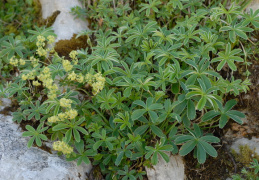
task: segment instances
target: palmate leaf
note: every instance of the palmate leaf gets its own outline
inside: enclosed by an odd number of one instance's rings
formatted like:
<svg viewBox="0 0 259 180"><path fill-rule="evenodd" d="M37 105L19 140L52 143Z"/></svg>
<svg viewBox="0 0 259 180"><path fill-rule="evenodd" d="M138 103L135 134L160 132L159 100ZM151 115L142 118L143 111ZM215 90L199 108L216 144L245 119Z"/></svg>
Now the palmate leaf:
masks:
<svg viewBox="0 0 259 180"><path fill-rule="evenodd" d="M28 109L24 110L24 114L28 115L28 119L31 120L34 116L36 120L39 120L41 116L42 115L46 114L46 106L48 105L44 104L41 104L41 106L39 100L38 102L37 100L35 105L33 104L30 105L30 109Z"/></svg>
<svg viewBox="0 0 259 180"><path fill-rule="evenodd" d="M42 123L37 127L36 131L32 126L28 125L27 124L25 128L29 131L24 132L22 135L24 137L32 136L30 140L28 142L28 147L30 148L33 144L34 140L36 142L37 146L41 147L42 145L42 140L46 141L47 139L47 137L43 134L41 134L49 128L47 127L45 127L43 128L44 123Z"/></svg>
<svg viewBox="0 0 259 180"><path fill-rule="evenodd" d="M16 93L18 93L18 95L21 95L23 92L24 91L28 90L30 88L26 87L25 88L26 83L22 81L20 81L19 84L13 83L9 86L11 87L9 87L5 90L9 93L9 97L11 97Z"/></svg>
<svg viewBox="0 0 259 180"><path fill-rule="evenodd" d="M257 28L259 28L259 18L258 13L259 15L259 9L258 9L254 12L252 8L250 8L250 12L246 14L241 14L241 16L243 16L245 18L242 25L245 26L246 26L250 23L252 24Z"/></svg>
<svg viewBox="0 0 259 180"><path fill-rule="evenodd" d="M175 139L175 143L179 145L179 144L183 144L181 147L179 151L180 156L184 156L188 154L195 149L196 155L197 158L199 163L204 163L206 160L206 154L211 155L209 156L216 157L217 155L217 153L215 149L210 143L216 143L220 141L220 139L214 136L210 135L208 135L202 136L202 132L200 128L197 124L194 124L194 130L192 130L188 128L187 129L190 133L190 135L180 135Z"/></svg>
<svg viewBox="0 0 259 180"><path fill-rule="evenodd" d="M0 43L1 49L0 53L0 57L7 56L8 59L10 59L14 56L18 56L17 55L21 58L23 57L23 53L25 50L24 46L20 40L17 40L12 37L13 36L8 36L5 40Z"/></svg>
<svg viewBox="0 0 259 180"><path fill-rule="evenodd" d="M199 86L193 85L186 86L190 89L194 91L192 91L187 93L186 95L186 99L192 99L197 96L201 97L200 98L197 104L197 106L196 108L201 111L205 106L208 101L214 109L218 109L218 103L216 102L221 102L221 98L213 92L215 92L219 89L216 87L211 87L212 85L204 80L199 78L198 80L199 84Z"/></svg>
<svg viewBox="0 0 259 180"><path fill-rule="evenodd" d="M157 22L152 21L150 22L145 26L143 28L141 24L138 24L135 28L128 31L129 36L130 35L125 42L127 43L133 41L133 40L135 41L135 45L138 46L140 44L141 40L142 40L148 37L148 35L152 33L152 32L156 30L155 28L154 28L157 23Z"/></svg>
<svg viewBox="0 0 259 180"><path fill-rule="evenodd" d="M213 110L208 112L202 117L202 121L207 121L213 119L215 117L219 116L219 127L222 128L225 126L229 119L233 119L236 122L240 124L244 123L243 122L241 118L244 118L245 116L246 115L240 112L235 110L231 110L236 104L237 102L234 100L229 100L225 105L225 107L219 106L219 111L215 111Z"/></svg>
<svg viewBox="0 0 259 180"><path fill-rule="evenodd" d="M238 36L244 39L248 39L247 34L246 36L246 32L252 32L253 30L252 28L246 27L241 23L237 24L236 25L234 21L231 26L225 26L220 29L220 31L228 31L229 35L229 37L232 43L235 43L236 39L236 36Z"/></svg>
<svg viewBox="0 0 259 180"><path fill-rule="evenodd" d="M135 104L142 107L142 109L138 109L134 110L131 117L132 117L132 120L135 120L140 118L141 117L146 113L148 113L150 118L153 121L151 122L156 122L158 120L158 116L156 110L162 109L163 107L163 105L158 103L154 103L154 98L149 97L146 101L146 103L140 100L137 100L133 102L133 106Z"/></svg>
<svg viewBox="0 0 259 180"><path fill-rule="evenodd" d="M30 37L30 41L32 42L36 41L37 37L38 36L42 36L46 38L51 35L56 37L56 35L53 30L52 27L49 27L47 28L43 26L44 27L39 27L35 26L35 30L28 30L29 33L33 35Z"/></svg>
<svg viewBox="0 0 259 180"><path fill-rule="evenodd" d="M85 118L80 118L80 119L76 121L75 119L71 120L69 120L65 119L63 122L59 123L52 128L53 131L59 131L65 134L65 139L66 137L67 141L70 141L73 136L73 140L74 138L76 142L80 142L81 137L79 132L80 132L85 135L88 135L88 131L87 131L82 127L80 126L85 122Z"/></svg>
<svg viewBox="0 0 259 180"><path fill-rule="evenodd" d="M155 165L158 163L158 155L159 155L167 162L169 162L169 158L167 154L163 152L166 152L164 151L171 152L173 150L173 146L168 144L166 145L164 145L165 142L164 138L162 138L160 143L157 142L155 146L155 147L146 146L145 149L147 150L147 154L145 155L145 159L149 159L151 156L151 162L154 166Z"/></svg>
<svg viewBox="0 0 259 180"><path fill-rule="evenodd" d="M146 4L143 3L139 6L143 7L138 11L141 12L145 10L146 12L146 13L147 18L150 14L152 9L154 12L158 12L158 10L157 6L161 4L162 3L158 0L148 0L148 3Z"/></svg>
<svg viewBox="0 0 259 180"><path fill-rule="evenodd" d="M182 2L186 2L190 0L170 0L167 5L169 6L173 5L171 6L175 9L178 7L181 11L183 9L183 5Z"/></svg>
<svg viewBox="0 0 259 180"><path fill-rule="evenodd" d="M238 56L234 56L241 52L241 51L242 50L238 49L231 50L231 46L229 42L226 47L226 48L225 52L219 52L218 55L219 57L214 58L211 62L220 62L217 67L217 71L219 71L223 68L225 64L228 64L231 70L236 71L237 69L237 68L234 62L242 62L244 61L243 58L242 58Z"/></svg>

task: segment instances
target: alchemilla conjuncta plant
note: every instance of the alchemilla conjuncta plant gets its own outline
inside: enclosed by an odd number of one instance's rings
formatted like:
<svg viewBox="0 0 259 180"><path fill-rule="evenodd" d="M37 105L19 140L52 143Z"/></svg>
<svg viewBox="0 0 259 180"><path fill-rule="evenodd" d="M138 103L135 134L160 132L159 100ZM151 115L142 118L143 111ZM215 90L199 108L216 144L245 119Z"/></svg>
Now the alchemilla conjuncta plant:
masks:
<svg viewBox="0 0 259 180"><path fill-rule="evenodd" d="M50 28L37 28L29 31L32 35L22 41L9 36L1 42L2 56L9 57L9 64L15 67L17 76L13 80L6 83L5 88L0 84L0 95L11 97L19 102L20 107L13 115L13 120L19 122L29 122L23 135L31 137L28 143L28 147L34 145L41 146L43 142L50 138L53 143L53 149L62 153L70 160L77 160L78 164L84 163L98 165L106 179L141 179L144 174L143 166L157 165L159 155L168 163L170 153L184 156L192 152L199 163L204 163L208 156L217 157L217 152L211 144L220 142L219 138L210 133L210 129L215 127L223 128L230 119L241 124L244 114L233 109L237 102L233 99L226 101L226 95L236 96L248 90L249 81L247 67L250 63L246 60L253 54L255 44L252 40L254 30L259 27L258 16L259 11L242 12L246 4L233 1L229 8L217 2L206 5L206 1L196 0L162 0L130 1L126 4L119 2L115 4L112 0L100 0L88 6L88 10L75 7L71 12L83 19L87 10L86 16L96 23L92 23L92 29L81 34L87 36L88 48L69 52L69 57L60 57L55 51L52 44L55 40L55 36ZM35 43L36 50L22 51L20 44L29 41ZM235 79L233 75L239 68L244 66L243 79Z"/></svg>

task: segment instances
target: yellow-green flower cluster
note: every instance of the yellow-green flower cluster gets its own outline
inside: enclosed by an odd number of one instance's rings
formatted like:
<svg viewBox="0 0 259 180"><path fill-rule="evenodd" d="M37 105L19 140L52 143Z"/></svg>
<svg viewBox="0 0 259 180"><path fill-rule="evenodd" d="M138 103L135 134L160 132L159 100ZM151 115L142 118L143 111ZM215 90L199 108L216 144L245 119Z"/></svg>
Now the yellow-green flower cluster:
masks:
<svg viewBox="0 0 259 180"><path fill-rule="evenodd" d="M40 81L33 81L32 84L33 82L33 86L40 86L42 84L38 82Z"/></svg>
<svg viewBox="0 0 259 180"><path fill-rule="evenodd" d="M75 109L70 109L64 113L63 112L58 114L57 116L52 116L48 118L48 122L52 123L61 122L59 121L64 121L66 119L73 120L71 119L77 118L75 117L79 114L78 113Z"/></svg>
<svg viewBox="0 0 259 180"><path fill-rule="evenodd" d="M58 117L62 122L63 120L68 118L66 113L60 113L59 112Z"/></svg>
<svg viewBox="0 0 259 180"><path fill-rule="evenodd" d="M57 97L57 94L58 86L56 85L51 77L50 69L47 67L46 66L38 77L39 80L43 82L43 86L44 86L49 90L48 97L49 99L53 99Z"/></svg>
<svg viewBox="0 0 259 180"><path fill-rule="evenodd" d="M61 98L60 101L60 106L63 107L67 108L71 108L72 99L71 101L71 99Z"/></svg>
<svg viewBox="0 0 259 180"><path fill-rule="evenodd" d="M33 80L35 77L36 71L30 71L30 72L26 74L22 74L21 78L24 80L28 80L26 79Z"/></svg>
<svg viewBox="0 0 259 180"><path fill-rule="evenodd" d="M78 114L78 112L74 109L70 109L70 110L66 112L66 114L69 120L70 119L71 120L75 118Z"/></svg>
<svg viewBox="0 0 259 180"><path fill-rule="evenodd" d="M53 143L53 148L54 150L59 151L66 155L69 154L71 154L73 152L73 148L63 141L57 141Z"/></svg>
<svg viewBox="0 0 259 180"><path fill-rule="evenodd" d="M76 51L71 51L69 55L69 57L73 60L77 59L78 52Z"/></svg>
<svg viewBox="0 0 259 180"><path fill-rule="evenodd" d="M43 49L45 48L39 47L36 51L39 56L42 56L47 57L47 50Z"/></svg>
<svg viewBox="0 0 259 180"><path fill-rule="evenodd" d="M68 71L72 70L73 66L70 62L71 61L66 60L62 60L62 64L64 69L65 69L66 72L70 72Z"/></svg>
<svg viewBox="0 0 259 180"><path fill-rule="evenodd" d="M48 44L51 44L55 42L55 37L53 35L49 35L47 38L48 40Z"/></svg>
<svg viewBox="0 0 259 180"><path fill-rule="evenodd" d="M69 72L68 79L72 81L73 81L77 79L77 76L73 70L70 74Z"/></svg>
<svg viewBox="0 0 259 180"><path fill-rule="evenodd" d="M36 67L38 64L39 60L32 56L30 58L31 64L32 62L33 67Z"/></svg>
<svg viewBox="0 0 259 180"><path fill-rule="evenodd" d="M39 47L45 46L45 43L44 43L46 39L45 38L45 37L40 35L36 37L38 38L37 39L36 46Z"/></svg>
<svg viewBox="0 0 259 180"><path fill-rule="evenodd" d="M101 91L104 87L105 83L105 78L101 76L103 75L100 73L98 73L94 75L88 73L85 78L89 85L91 85L93 89L93 94L95 95Z"/></svg>
<svg viewBox="0 0 259 180"><path fill-rule="evenodd" d="M52 116L48 118L48 122L53 123L57 123L55 122L62 121L57 117L59 116Z"/></svg>
<svg viewBox="0 0 259 180"><path fill-rule="evenodd" d="M13 56L10 60L9 63L14 66L23 65L25 65L25 60L23 59L19 59L19 60Z"/></svg>
<svg viewBox="0 0 259 180"><path fill-rule="evenodd" d="M84 76L80 73L81 74L77 75L76 80L77 82L82 83L84 82Z"/></svg>
<svg viewBox="0 0 259 180"><path fill-rule="evenodd" d="M42 56L47 57L48 53L50 52L54 52L54 48L53 45L51 49L47 48L46 49L44 48L46 39L43 36L39 35L38 37L37 35L37 40L36 44L38 48L36 51L39 56ZM48 42L48 44L53 44L55 41L55 37L51 35L50 34L47 38Z"/></svg>

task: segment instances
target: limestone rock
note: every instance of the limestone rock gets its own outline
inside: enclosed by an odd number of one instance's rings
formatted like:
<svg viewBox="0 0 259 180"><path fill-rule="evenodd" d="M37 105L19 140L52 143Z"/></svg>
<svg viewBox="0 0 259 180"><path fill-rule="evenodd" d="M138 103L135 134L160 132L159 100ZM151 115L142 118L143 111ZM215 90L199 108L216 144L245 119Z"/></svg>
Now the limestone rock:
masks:
<svg viewBox="0 0 259 180"><path fill-rule="evenodd" d="M241 146L243 146L247 145L252 151L253 149L255 153L259 155L259 138L256 138L254 137L250 140L246 138L241 138L236 140L232 143L231 148L232 149L236 152L239 153L239 147Z"/></svg>
<svg viewBox="0 0 259 180"><path fill-rule="evenodd" d="M259 9L259 0L253 0L246 9L247 9L248 12L250 8L252 8L254 12L255 11L258 9Z"/></svg>
<svg viewBox="0 0 259 180"><path fill-rule="evenodd" d="M83 165L77 167L76 162L68 162L63 158L56 155L58 154L51 154L45 151L35 147L28 149L27 144L29 138L22 137L22 133L18 127L19 126L12 121L12 116L6 116L0 115L0 176L0 180L66 180L85 180L87 177L87 173L89 173L91 169L91 166Z"/></svg>
<svg viewBox="0 0 259 180"><path fill-rule="evenodd" d="M158 164L153 166L152 168L146 168L147 175L149 180L184 180L185 176L184 169L184 163L182 157L178 155L172 155L171 154L169 163L167 163L163 160L161 156L158 157Z"/></svg>
<svg viewBox="0 0 259 180"><path fill-rule="evenodd" d="M40 0L40 2L42 6L42 15L44 19L45 19L53 14L52 13L58 10L60 13L57 17L53 25L52 26L57 36L56 42L67 39L68 40L72 38L73 34L77 34L82 31L88 29L88 22L74 17L70 12L72 7L78 6L82 6L79 0Z"/></svg>
<svg viewBox="0 0 259 180"><path fill-rule="evenodd" d="M11 100L7 98L1 98L0 101L0 111L4 109L6 107L7 107L11 105Z"/></svg>

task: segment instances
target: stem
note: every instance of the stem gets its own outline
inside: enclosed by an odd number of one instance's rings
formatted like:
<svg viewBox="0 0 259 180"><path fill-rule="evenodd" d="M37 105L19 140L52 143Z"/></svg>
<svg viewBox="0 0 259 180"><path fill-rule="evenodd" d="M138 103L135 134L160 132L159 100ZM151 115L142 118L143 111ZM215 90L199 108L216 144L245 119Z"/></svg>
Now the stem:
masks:
<svg viewBox="0 0 259 180"><path fill-rule="evenodd" d="M165 135L167 135L171 130L171 129L175 127L175 126L178 122L177 120L168 130Z"/></svg>
<svg viewBox="0 0 259 180"><path fill-rule="evenodd" d="M107 125L109 125L109 121L105 118L101 112L91 104L89 103L88 105L100 115L103 119Z"/></svg>

